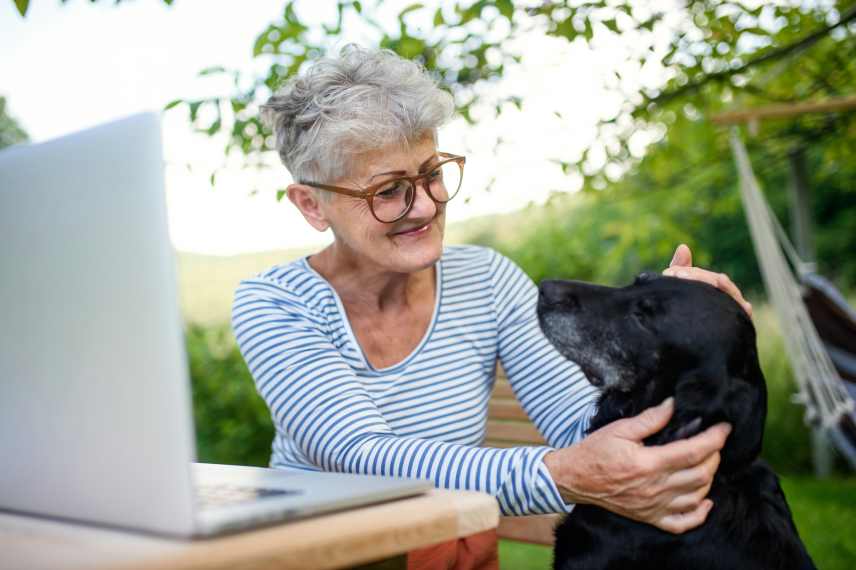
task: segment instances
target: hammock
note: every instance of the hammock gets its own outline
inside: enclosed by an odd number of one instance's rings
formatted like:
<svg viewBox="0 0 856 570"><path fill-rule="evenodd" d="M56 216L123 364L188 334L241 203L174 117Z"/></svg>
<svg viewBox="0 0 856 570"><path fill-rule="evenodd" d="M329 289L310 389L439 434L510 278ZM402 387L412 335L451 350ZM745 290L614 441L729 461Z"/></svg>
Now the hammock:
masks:
<svg viewBox="0 0 856 570"><path fill-rule="evenodd" d="M805 405L805 422L823 433L856 470L856 404L856 385L845 380L856 381L856 314L830 282L815 273L814 265L801 259L765 200L738 132L734 128L730 140L740 179L740 191L754 246L766 288L778 317L798 387L795 400ZM791 262L793 271L785 257L786 253Z"/></svg>

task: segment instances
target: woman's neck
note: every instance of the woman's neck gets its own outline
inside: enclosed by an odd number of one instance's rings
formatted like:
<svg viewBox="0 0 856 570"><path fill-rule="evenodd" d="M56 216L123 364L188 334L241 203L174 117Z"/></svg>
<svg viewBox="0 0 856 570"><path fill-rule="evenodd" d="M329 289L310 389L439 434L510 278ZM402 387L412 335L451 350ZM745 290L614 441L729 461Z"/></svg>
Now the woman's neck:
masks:
<svg viewBox="0 0 856 570"><path fill-rule="evenodd" d="M371 312L378 313L399 312L415 304L426 295L433 298L435 277L434 266L412 273L397 272L386 270L365 259L359 259L346 249L335 242L326 248L308 259L309 265L330 283L350 312Z"/></svg>

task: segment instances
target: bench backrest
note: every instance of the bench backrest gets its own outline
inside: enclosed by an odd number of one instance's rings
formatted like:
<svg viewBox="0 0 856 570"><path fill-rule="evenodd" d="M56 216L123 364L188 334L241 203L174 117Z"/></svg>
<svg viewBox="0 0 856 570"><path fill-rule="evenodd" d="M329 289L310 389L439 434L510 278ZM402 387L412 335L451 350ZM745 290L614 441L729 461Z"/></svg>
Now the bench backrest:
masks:
<svg viewBox="0 0 856 570"><path fill-rule="evenodd" d="M505 373L501 366L497 365L496 382L489 403L486 439L484 445L490 447L508 447L532 445L546 445L545 440L531 422L514 395ZM551 546L554 544L554 528L560 519L559 515L537 515L520 517L502 517L496 534L501 538Z"/></svg>

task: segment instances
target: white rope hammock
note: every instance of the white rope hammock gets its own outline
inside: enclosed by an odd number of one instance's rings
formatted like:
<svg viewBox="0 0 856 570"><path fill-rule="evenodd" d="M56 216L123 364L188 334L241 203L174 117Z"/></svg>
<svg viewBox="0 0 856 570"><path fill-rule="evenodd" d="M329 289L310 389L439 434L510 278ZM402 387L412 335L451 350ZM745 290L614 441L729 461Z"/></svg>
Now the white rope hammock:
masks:
<svg viewBox="0 0 856 570"><path fill-rule="evenodd" d="M852 442L841 430L841 422L845 415L853 414L856 408L829 356L810 317L802 296L802 290L783 253L784 248L799 277L814 272L814 264L802 261L765 200L753 170L746 150L736 128L731 131L730 141L739 174L741 195L754 246L766 288L778 317L790 360L798 386L798 393L794 399L804 405L806 423L823 431L856 470L856 442Z"/></svg>

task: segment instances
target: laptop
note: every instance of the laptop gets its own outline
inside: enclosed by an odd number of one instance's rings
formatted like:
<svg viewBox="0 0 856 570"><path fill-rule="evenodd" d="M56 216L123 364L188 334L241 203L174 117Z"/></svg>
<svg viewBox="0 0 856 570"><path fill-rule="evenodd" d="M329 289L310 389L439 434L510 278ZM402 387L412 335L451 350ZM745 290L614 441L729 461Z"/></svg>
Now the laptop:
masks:
<svg viewBox="0 0 856 570"><path fill-rule="evenodd" d="M3 306L0 325L0 509L102 524L183 537L198 537L418 494L432 487L431 482L336 473L281 470L196 463L189 378L178 299L174 253L168 236L159 117L149 112L40 144L13 147L0 151L0 297Z"/></svg>

